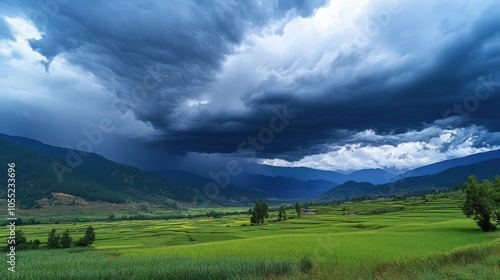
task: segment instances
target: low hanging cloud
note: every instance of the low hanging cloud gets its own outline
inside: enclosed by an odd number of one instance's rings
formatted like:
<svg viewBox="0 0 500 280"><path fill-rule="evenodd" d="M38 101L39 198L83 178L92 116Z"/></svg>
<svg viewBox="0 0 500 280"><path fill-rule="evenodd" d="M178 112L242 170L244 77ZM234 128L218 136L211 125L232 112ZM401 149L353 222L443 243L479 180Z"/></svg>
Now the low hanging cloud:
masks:
<svg viewBox="0 0 500 280"><path fill-rule="evenodd" d="M394 134L380 134L371 129L352 134L343 145L334 144L327 147L329 151L319 154L309 155L297 161L288 161L280 159L264 159L259 162L266 165L293 167L305 167L324 170L345 171L380 168L402 170L407 170L445 160L493 150L500 148L500 132L491 133L483 127L474 125L462 128L453 128L447 125L443 127L443 123L451 123L457 120L453 119L437 121L432 125L420 130L412 130L404 133Z"/></svg>

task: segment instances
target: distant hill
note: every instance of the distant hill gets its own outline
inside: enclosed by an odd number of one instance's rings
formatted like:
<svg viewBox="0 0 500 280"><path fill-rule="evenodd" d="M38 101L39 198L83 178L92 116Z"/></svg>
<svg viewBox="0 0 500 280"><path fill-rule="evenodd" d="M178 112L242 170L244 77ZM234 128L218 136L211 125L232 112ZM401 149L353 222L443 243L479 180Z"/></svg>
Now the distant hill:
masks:
<svg viewBox="0 0 500 280"><path fill-rule="evenodd" d="M166 170L155 173L116 163L96 154L91 153L82 157L83 161L75 166L67 166L66 159L69 153L75 154L79 151L51 146L31 139L0 134L0 163L16 162L18 174L18 202L25 207L34 207L38 199L49 196L54 192L65 193L83 198L90 201L101 201L119 203L130 201L146 201L165 204L173 206L177 203L192 203L201 194L203 198L200 202L215 205L247 205L264 198L275 199L303 199L321 197L321 199L341 199L359 196L388 196L394 194L420 194L436 189L448 188L465 181L470 173L482 178L490 178L500 173L500 150L468 156L463 158L450 160L415 169L402 175L396 175L380 169L371 169L356 171L349 174L305 168L293 168L251 164L243 166L244 172L237 176L232 176L230 185L225 188L219 188L217 195L208 199L205 195L205 186L211 179L189 172ZM72 171L63 174L63 179L60 183L52 166L53 162ZM0 195L5 196L6 172L0 172Z"/></svg>
<svg viewBox="0 0 500 280"><path fill-rule="evenodd" d="M391 173L381 169L368 169L356 171L349 174L344 174L337 172L320 170L302 167L281 167L256 164L247 164L243 167L246 173L275 177L280 176L293 178L304 181L313 180L322 180L334 182L340 184L348 181L369 182L375 184L387 183L398 179L397 175Z"/></svg>
<svg viewBox="0 0 500 280"><path fill-rule="evenodd" d="M320 170L302 167L282 167L276 166L264 165L253 163L248 163L243 166L243 171L249 174L263 175L267 176L274 177L280 176L293 178L304 181L311 180L324 180L339 183L345 175L337 172Z"/></svg>
<svg viewBox="0 0 500 280"><path fill-rule="evenodd" d="M76 166L68 166L65 160L68 153L77 153L78 151L50 146L31 139L20 137L14 137L0 134L0 163L15 162L17 174L17 191L16 198L20 206L27 207L36 206L36 201L44 197L48 197L54 192L65 193L83 198L90 201L100 201L118 203L123 203L129 201L145 201L174 206L177 202L184 203L192 203L196 195L195 187L160 175L110 161L99 155L91 153L83 157L81 163ZM227 196L219 196L215 199L220 202L239 202L237 198L254 199L258 197L251 194L245 196L245 191L238 190L234 192L237 196L236 198L230 197L231 192L226 192ZM7 180L5 172L0 172L0 196L6 197L5 193ZM53 168L54 163L71 171L63 174L61 182ZM204 201L211 203L215 201Z"/></svg>
<svg viewBox="0 0 500 280"><path fill-rule="evenodd" d="M368 182L374 184L380 184L392 182L397 180L401 178L400 176L381 169L365 169L363 170L355 171L347 175L346 175L349 181L364 182Z"/></svg>
<svg viewBox="0 0 500 280"><path fill-rule="evenodd" d="M233 177L231 183L238 187L260 189L266 198L275 199L290 199L309 198L313 198L338 185L338 184L330 181L322 180L310 180L304 181L289 177L280 176L274 177L261 175L243 173Z"/></svg>
<svg viewBox="0 0 500 280"><path fill-rule="evenodd" d="M365 196L369 194L374 193L380 190L380 186L376 185L366 182L362 182L348 181L325 193L320 196L319 199L324 200L339 200L347 198L351 198Z"/></svg>
<svg viewBox="0 0 500 280"><path fill-rule="evenodd" d="M493 151L480 153L460 158L453 159L440 162L421 167L411 170L399 175L380 169L367 169L356 171L346 174L338 172L319 170L302 167L282 167L256 164L252 163L247 164L243 167L246 173L276 177L280 176L294 178L302 181L315 180L322 180L329 181L341 184L351 181L358 182L367 182L376 185L390 183L397 181L404 178L436 174L454 167L469 165L489 160L500 158L500 149Z"/></svg>
<svg viewBox="0 0 500 280"><path fill-rule="evenodd" d="M492 151L470 155L465 157L448 160L432 164L411 170L400 175L403 178L419 176L430 175L438 173L454 167L460 166L464 166L473 164L489 160L496 159L500 159L500 149Z"/></svg>
<svg viewBox="0 0 500 280"><path fill-rule="evenodd" d="M262 190L251 188L242 189L237 187L230 183L228 186L218 189L218 195L211 199L222 205L229 204L234 204L240 202L253 203L260 199L262 199L266 196ZM203 195L206 184L214 182L210 179L193 173L176 170L161 170L156 173L171 179L176 180L199 190Z"/></svg>
<svg viewBox="0 0 500 280"><path fill-rule="evenodd" d="M312 180L304 181L289 177L279 176L274 177L270 176L242 173L238 175L230 177L230 183L226 188L218 188L222 196L235 197L244 202L250 193L254 202L256 197L271 199L289 199L314 198L339 184L324 180ZM213 180L193 173L175 170L165 170L157 172L169 178L180 181L203 190L205 185Z"/></svg>
<svg viewBox="0 0 500 280"><path fill-rule="evenodd" d="M452 188L456 185L467 181L469 175L476 175L479 180L486 179L490 179L500 174L500 159L494 159L464 166L459 166L451 168L433 175L410 177L390 183L377 185L366 183L360 183L351 181L343 184L325 193L318 198L322 200L336 200L361 196L380 197L386 197L392 195L401 195L405 194L412 195L419 195L431 192L433 190Z"/></svg>

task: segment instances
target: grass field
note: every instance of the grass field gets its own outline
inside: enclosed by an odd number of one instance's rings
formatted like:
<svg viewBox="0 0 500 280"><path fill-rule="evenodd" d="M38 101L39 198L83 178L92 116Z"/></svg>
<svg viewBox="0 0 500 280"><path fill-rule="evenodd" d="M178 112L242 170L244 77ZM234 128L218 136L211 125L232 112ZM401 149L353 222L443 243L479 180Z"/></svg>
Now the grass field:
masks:
<svg viewBox="0 0 500 280"><path fill-rule="evenodd" d="M288 221L275 222L278 213L271 213L266 226L249 226L249 216L241 214L214 218L127 221L90 223L96 229L96 241L92 249L78 249L23 251L18 253L16 273L9 273L9 278L20 279L293 279L498 279L500 275L500 244L499 233L483 233L472 220L464 217L459 208L458 193L449 197L438 195L429 195L426 200L419 198L411 198L404 201L393 201L389 199L351 203L347 205L354 215L342 215L342 206L329 205L312 207L317 211L316 215L304 215L298 219L291 210L287 211ZM29 240L38 238L44 243L51 228L69 229L74 239L81 237L88 223L28 225L21 228ZM305 257L313 263L313 269L307 273L301 271L301 262ZM3 230L1 238L7 236Z"/></svg>

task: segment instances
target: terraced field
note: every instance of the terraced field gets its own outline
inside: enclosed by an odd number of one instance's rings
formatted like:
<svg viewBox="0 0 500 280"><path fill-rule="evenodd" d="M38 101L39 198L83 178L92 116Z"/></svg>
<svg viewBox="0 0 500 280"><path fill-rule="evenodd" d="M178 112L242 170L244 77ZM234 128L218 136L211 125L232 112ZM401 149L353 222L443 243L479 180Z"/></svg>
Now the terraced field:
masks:
<svg viewBox="0 0 500 280"><path fill-rule="evenodd" d="M17 279L244 279L280 278L291 279L368 279L372 278L389 279L462 279L475 278L481 275L480 279L497 279L500 275L500 245L498 233L483 233L472 220L464 217L459 208L459 194L450 197L431 195L426 198L411 198L404 201L387 199L346 204L353 215L343 215L342 206L330 205L312 207L317 211L316 215L303 215L298 219L291 209L287 211L288 221L276 222L277 214L272 212L265 226L249 226L249 216L241 214L214 218L104 222L91 223L96 231L96 241L93 249L43 250L20 252L15 275ZM28 239L39 239L45 241L50 228L69 229L74 238L81 236L88 223L21 226ZM300 262L307 258L314 267L308 272Z"/></svg>

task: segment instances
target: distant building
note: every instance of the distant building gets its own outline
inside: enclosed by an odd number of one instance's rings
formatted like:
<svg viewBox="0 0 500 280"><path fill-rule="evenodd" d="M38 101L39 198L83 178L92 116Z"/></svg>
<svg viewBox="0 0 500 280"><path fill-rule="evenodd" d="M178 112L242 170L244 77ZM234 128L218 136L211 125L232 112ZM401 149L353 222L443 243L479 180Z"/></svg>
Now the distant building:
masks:
<svg viewBox="0 0 500 280"><path fill-rule="evenodd" d="M302 214L307 215L314 215L315 213L315 211L311 209L302 209Z"/></svg>

